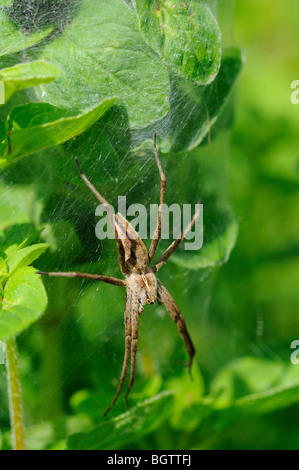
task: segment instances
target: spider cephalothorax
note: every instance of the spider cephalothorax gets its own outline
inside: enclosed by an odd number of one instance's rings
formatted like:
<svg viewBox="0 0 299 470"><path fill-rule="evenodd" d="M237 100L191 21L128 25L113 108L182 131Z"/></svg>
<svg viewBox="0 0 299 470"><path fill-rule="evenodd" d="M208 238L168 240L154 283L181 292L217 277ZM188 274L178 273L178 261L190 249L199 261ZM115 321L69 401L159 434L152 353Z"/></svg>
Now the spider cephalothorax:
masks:
<svg viewBox="0 0 299 470"><path fill-rule="evenodd" d="M107 276L75 272L53 272L49 273L41 272L37 273L51 276L84 278L101 281L126 288L125 325L125 352L119 385L114 398L105 415L109 412L115 403L120 393L125 380L130 359L130 376L128 388L125 395L126 405L128 395L133 385L135 377L135 368L138 336L139 316L143 311L143 305L157 303L164 305L177 326L188 353L189 359L187 366L191 368L195 350L186 327L185 321L172 297L155 275L179 245L192 227L199 216L199 211L197 210L190 223L165 251L152 268L150 265L158 245L161 236L162 218L166 181L156 149L156 133L154 139L154 153L160 174L160 199L157 224L148 253L143 242L131 224L119 213L114 216L108 203L90 182L82 171L77 159L75 159L82 179L97 198L105 207L111 223L115 231L115 237L118 251L120 268L126 279L119 279Z"/></svg>

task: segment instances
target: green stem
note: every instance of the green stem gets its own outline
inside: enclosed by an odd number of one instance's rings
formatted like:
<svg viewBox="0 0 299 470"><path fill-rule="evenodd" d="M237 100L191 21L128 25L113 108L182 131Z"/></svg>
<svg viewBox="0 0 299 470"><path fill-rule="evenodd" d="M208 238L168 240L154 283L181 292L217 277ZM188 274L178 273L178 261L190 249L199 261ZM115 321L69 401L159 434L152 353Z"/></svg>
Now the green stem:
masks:
<svg viewBox="0 0 299 470"><path fill-rule="evenodd" d="M24 423L23 418L22 395L18 361L18 355L17 346L15 338L11 338L6 343L7 376L10 412L11 426L13 441L13 446L14 450L24 450Z"/></svg>

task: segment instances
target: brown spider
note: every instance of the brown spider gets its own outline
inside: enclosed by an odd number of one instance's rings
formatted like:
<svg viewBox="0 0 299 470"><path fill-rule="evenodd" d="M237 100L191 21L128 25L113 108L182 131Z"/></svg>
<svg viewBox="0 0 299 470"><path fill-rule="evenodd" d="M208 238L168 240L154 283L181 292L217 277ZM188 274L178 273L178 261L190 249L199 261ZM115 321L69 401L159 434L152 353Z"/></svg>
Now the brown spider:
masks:
<svg viewBox="0 0 299 470"><path fill-rule="evenodd" d="M81 177L88 187L106 209L111 224L114 229L118 252L120 268L126 279L120 279L102 275L96 275L78 272L38 272L38 274L51 276L84 278L103 282L127 288L126 293L126 301L124 318L125 328L125 352L119 385L112 403L106 411L104 417L115 404L125 381L130 356L131 354L131 365L129 385L125 395L126 406L128 405L127 398L134 382L136 357L138 336L139 316L143 311L143 305L156 303L165 305L166 309L177 326L188 353L189 360L186 365L190 371L195 351L194 347L186 327L185 321L174 300L167 290L154 274L161 268L176 249L199 217L199 210L197 210L188 226L182 231L180 235L165 251L153 267L149 267L158 245L161 236L162 216L165 195L166 181L158 155L156 145L156 132L154 138L154 153L160 175L160 197L157 224L148 253L143 242L131 224L118 212L114 217L109 205L88 179L82 171L77 158L75 160Z"/></svg>

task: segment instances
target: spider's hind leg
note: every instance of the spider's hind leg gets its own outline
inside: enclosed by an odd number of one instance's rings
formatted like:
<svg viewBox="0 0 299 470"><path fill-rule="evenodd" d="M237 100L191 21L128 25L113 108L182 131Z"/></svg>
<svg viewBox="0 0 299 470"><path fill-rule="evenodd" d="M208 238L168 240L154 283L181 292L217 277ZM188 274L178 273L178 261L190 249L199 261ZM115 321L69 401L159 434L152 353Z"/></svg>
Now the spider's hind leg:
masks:
<svg viewBox="0 0 299 470"><path fill-rule="evenodd" d="M111 404L105 412L103 416L106 416L116 402L123 386L125 381L129 361L131 345L131 297L127 290L126 302L125 315L125 352L119 385L113 400Z"/></svg>
<svg viewBox="0 0 299 470"><path fill-rule="evenodd" d="M136 357L137 349L138 335L139 319L139 315L141 312L139 302L139 300L133 297L131 307L131 340L132 338L131 345L131 365L129 385L125 395L125 403L128 408L128 396L134 383L135 377L135 371Z"/></svg>

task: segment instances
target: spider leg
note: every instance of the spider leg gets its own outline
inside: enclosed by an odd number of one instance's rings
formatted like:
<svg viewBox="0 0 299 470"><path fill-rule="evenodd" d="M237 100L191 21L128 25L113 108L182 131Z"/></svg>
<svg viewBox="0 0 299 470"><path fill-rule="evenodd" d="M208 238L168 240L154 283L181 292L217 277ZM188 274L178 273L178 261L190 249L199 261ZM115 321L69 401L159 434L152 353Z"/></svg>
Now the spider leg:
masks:
<svg viewBox="0 0 299 470"><path fill-rule="evenodd" d="M162 216L163 212L164 202L166 187L166 179L159 159L156 146L156 133L154 133L154 153L160 175L160 198L158 214L157 225L153 236L148 254L149 258L149 263L154 256L161 236L162 220Z"/></svg>
<svg viewBox="0 0 299 470"><path fill-rule="evenodd" d="M191 221L188 225L181 233L177 239L172 242L170 246L166 249L160 258L154 266L153 265L152 271L155 273L161 268L172 254L177 248L179 245L184 239L186 235L191 229L197 220L199 216L199 208L197 208L193 217Z"/></svg>
<svg viewBox="0 0 299 470"><path fill-rule="evenodd" d="M114 228L114 224L113 213L109 204L105 198L99 193L92 183L91 183L83 172L80 165L78 160L75 156L75 161L82 179L90 190L96 197L101 204L105 206L109 220L113 228Z"/></svg>
<svg viewBox="0 0 299 470"><path fill-rule="evenodd" d="M37 271L36 274L59 277L80 278L93 280L100 281L114 285L124 287L126 286L126 280L124 280L108 276L91 274L78 272L47 272Z"/></svg>
<svg viewBox="0 0 299 470"><path fill-rule="evenodd" d="M107 415L116 402L123 386L126 376L129 360L130 355L131 343L131 295L127 290L125 313L124 317L125 321L125 352L119 385L117 391L111 404L105 412L104 415L105 417Z"/></svg>
<svg viewBox="0 0 299 470"><path fill-rule="evenodd" d="M166 309L175 323L177 324L178 330L181 336L187 351L189 357L189 361L186 365L190 373L194 355L195 353L195 349L187 329L185 320L183 316L180 312L174 300L170 294L160 281L158 279L158 303L164 304Z"/></svg>
<svg viewBox="0 0 299 470"><path fill-rule="evenodd" d="M131 345L131 357L130 372L130 376L129 385L125 395L125 403L128 408L128 396L134 383L135 377L135 369L136 359L137 347L138 337L139 315L139 301L136 297L132 299L131 323L131 336L132 340Z"/></svg>
<svg viewBox="0 0 299 470"><path fill-rule="evenodd" d="M82 170L77 157L75 157L75 161L79 171L81 177L87 186L105 208L111 225L115 232L115 238L116 240L121 270L124 274L130 274L125 264L125 260L123 247L117 233L115 222L114 214L109 203L107 201L97 190L94 186L88 179Z"/></svg>

